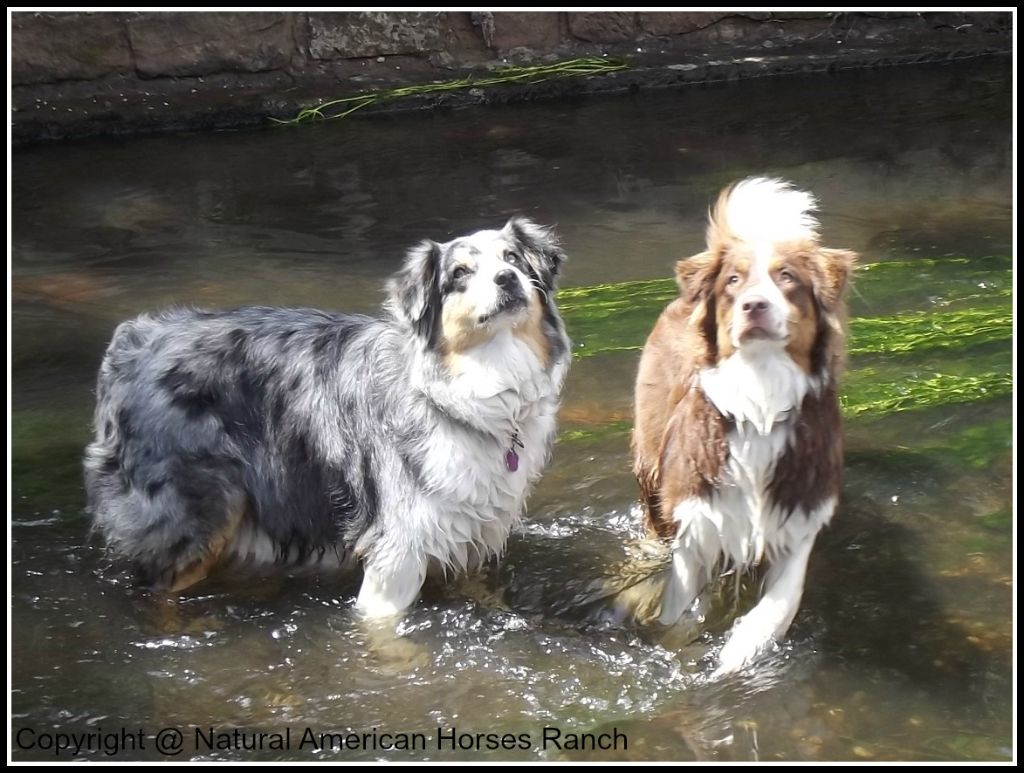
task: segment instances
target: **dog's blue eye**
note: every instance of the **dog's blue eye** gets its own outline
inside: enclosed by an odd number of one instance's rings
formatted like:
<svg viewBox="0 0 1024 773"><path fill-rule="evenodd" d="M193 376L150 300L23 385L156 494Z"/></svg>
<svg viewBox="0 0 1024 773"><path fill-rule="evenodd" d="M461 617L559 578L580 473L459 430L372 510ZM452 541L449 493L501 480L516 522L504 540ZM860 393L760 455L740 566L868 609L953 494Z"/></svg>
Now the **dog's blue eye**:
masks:
<svg viewBox="0 0 1024 773"><path fill-rule="evenodd" d="M780 280L787 283L792 283L795 281L795 277L792 272L787 269L783 269L779 275Z"/></svg>
<svg viewBox="0 0 1024 773"><path fill-rule="evenodd" d="M505 260L513 264L519 264L521 260L521 256L517 253L512 251L506 253Z"/></svg>

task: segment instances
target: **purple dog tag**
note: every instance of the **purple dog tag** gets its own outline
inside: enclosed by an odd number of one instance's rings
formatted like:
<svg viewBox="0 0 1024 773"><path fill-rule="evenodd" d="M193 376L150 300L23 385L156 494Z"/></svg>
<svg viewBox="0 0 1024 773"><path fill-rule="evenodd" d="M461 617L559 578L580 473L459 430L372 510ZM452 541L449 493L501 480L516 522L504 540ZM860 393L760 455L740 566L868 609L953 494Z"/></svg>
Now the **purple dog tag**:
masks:
<svg viewBox="0 0 1024 773"><path fill-rule="evenodd" d="M515 472L518 470L519 462L519 458L517 453L513 447L507 451L505 457L506 465L508 472Z"/></svg>

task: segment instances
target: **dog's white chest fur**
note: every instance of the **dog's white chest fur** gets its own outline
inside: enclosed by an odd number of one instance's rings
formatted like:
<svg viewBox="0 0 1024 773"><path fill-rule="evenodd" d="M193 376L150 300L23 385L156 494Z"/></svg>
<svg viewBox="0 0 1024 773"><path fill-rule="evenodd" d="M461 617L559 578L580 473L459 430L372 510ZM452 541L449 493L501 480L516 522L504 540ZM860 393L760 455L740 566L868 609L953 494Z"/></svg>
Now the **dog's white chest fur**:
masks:
<svg viewBox="0 0 1024 773"><path fill-rule="evenodd" d="M682 549L699 553L706 564L714 564L720 556L741 569L758 564L766 554L785 547L795 535L788 533L795 528L816 532L822 523L807 523L821 520L822 514L785 513L770 500L769 489L775 468L793 438L793 421L807 392L821 388L778 345L766 344L749 351L737 352L715 368L706 369L700 373L700 387L711 402L733 425L728 434L728 457L720 484L708 498L694 497L683 501L675 508L674 517L679 524L677 542Z"/></svg>
<svg viewBox="0 0 1024 773"><path fill-rule="evenodd" d="M820 389L819 385L798 366L778 343L765 342L736 352L716 367L703 370L700 375L700 386L708 398L723 415L734 420L738 424L748 424L762 436L770 435L773 425L800 407L805 396L810 389Z"/></svg>
<svg viewBox="0 0 1024 773"><path fill-rule="evenodd" d="M737 624L729 641L720 654L720 673L736 670L771 638L789 626L802 590L803 572L815 535L831 517L836 504L836 497L827 497L809 513L798 507L792 512L785 511L772 500L770 489L776 466L794 439L793 423L808 391L822 388L818 380L808 377L780 348L756 347L752 356L737 353L716 367L700 373L700 387L717 409L734 423L728 434L728 456L720 485L707 497L690 497L676 506L673 515L679 526L673 552L673 577L662 600L662 621L672 623L693 602L710 578L709 572L720 560L742 571L758 564L766 557L773 562L764 600Z"/></svg>
<svg viewBox="0 0 1024 773"><path fill-rule="evenodd" d="M473 427L450 433L436 433L428 440L431 450L424 462L424 474L429 490L440 496L439 508L459 510L463 518L483 523L502 522L506 530L498 545L488 538L483 546L491 553L501 548L508 530L520 514L531 483L537 478L546 462L556 422L557 396L560 386L558 375L546 372L527 343L504 331L488 343L462 356L450 387L451 394L473 412ZM510 471L506 457L511 450L518 456L518 468Z"/></svg>
<svg viewBox="0 0 1024 773"><path fill-rule="evenodd" d="M502 550L510 532L521 517L527 495L546 464L556 426L558 396L566 367L561 362L547 372L528 345L509 333L501 333L486 344L459 356L456 373L445 387L444 402L467 420L448 422L418 444L421 490L415 502L404 503L402 525L406 542L400 548L426 559L413 573L403 570L389 577L366 576L360 596L360 606L371 615L385 614L392 600L417 592L430 563L448 570L463 570ZM393 567L409 567L410 555L382 562ZM513 449L518 457L518 469L510 470L505 456ZM434 389L433 398L442 398ZM514 436L522 444L514 446Z"/></svg>

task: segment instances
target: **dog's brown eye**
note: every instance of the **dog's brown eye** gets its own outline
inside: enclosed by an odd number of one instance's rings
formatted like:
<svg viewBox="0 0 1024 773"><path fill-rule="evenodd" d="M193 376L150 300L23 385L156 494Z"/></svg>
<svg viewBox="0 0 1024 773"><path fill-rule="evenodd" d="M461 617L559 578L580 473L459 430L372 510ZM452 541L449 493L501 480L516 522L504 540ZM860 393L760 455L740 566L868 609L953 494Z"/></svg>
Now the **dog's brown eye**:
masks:
<svg viewBox="0 0 1024 773"><path fill-rule="evenodd" d="M733 274L728 277L727 282L727 286L733 286L737 284L740 280L740 276L737 274Z"/></svg>
<svg viewBox="0 0 1024 773"><path fill-rule="evenodd" d="M505 258L506 261L514 264L518 264L521 260L521 256L516 252L510 251L506 253Z"/></svg>
<svg viewBox="0 0 1024 773"><path fill-rule="evenodd" d="M469 271L466 267L462 266L458 266L453 269L452 274L452 279L457 281L468 275Z"/></svg>

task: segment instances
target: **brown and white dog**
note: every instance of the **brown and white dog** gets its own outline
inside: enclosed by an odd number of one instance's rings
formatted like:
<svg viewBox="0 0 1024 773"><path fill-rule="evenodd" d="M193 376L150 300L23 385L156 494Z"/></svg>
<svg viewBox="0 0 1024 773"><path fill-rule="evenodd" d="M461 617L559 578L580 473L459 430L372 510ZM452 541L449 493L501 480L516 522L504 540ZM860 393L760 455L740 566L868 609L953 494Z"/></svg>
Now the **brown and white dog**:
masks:
<svg viewBox="0 0 1024 773"><path fill-rule="evenodd" d="M634 470L639 481L649 529L673 540L673 570L662 599L661 622L670 626L695 603L716 568L744 571L766 562L770 565L757 606L736 622L719 656L718 674L737 670L788 629L801 600L808 559L818 531L831 520L840 490L842 440L837 381L844 359L845 288L856 254L820 246L814 196L778 179L748 178L723 191L711 213L705 251L676 264L680 296L665 308L647 341L641 359L635 393Z"/></svg>

